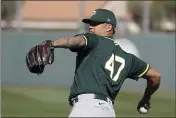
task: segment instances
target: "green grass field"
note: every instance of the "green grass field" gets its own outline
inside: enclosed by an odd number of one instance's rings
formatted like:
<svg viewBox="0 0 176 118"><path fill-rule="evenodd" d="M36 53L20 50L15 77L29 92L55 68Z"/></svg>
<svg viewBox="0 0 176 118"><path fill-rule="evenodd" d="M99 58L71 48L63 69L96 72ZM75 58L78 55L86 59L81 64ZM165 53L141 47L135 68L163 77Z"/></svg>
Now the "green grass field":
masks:
<svg viewBox="0 0 176 118"><path fill-rule="evenodd" d="M14 88L7 87L3 87L1 92L2 102L1 100L2 106L2 116L5 117L13 117L11 116L20 117L31 117L33 116L38 117L36 116L45 117L67 117L70 111L70 108L68 102L69 89L59 88L24 88L12 87ZM175 94L166 92L160 93L159 92L153 96L152 101L152 108L149 112L148 114L142 116L175 116ZM142 95L141 93L133 92L127 92L121 91L117 97L114 105L117 117L122 116L139 116L141 117L141 115L137 113L136 108L137 104L140 99Z"/></svg>

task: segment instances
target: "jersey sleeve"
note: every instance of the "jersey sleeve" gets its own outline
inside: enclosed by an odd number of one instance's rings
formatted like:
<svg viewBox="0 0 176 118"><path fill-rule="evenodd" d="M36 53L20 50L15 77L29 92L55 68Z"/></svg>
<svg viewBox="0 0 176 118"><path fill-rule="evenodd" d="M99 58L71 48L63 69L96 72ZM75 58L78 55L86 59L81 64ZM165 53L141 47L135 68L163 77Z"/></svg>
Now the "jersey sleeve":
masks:
<svg viewBox="0 0 176 118"><path fill-rule="evenodd" d="M87 51L95 48L98 44L98 40L97 35L96 35L92 33L87 33L83 34L78 34L74 36L83 36L84 40L85 38L86 44L83 48L78 50L79 49L69 49L74 52L83 51Z"/></svg>
<svg viewBox="0 0 176 118"><path fill-rule="evenodd" d="M133 80L138 80L138 78L140 78L146 74L149 69L150 65L137 57L136 56L131 54L130 59L131 57L130 66L130 70L128 76L128 78L135 79Z"/></svg>

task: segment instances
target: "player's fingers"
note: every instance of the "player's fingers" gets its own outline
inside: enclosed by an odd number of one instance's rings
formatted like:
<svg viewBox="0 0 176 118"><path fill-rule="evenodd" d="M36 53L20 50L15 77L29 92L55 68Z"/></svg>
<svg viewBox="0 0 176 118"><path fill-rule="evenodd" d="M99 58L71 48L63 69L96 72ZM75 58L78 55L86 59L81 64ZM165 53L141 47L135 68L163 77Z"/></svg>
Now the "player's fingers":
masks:
<svg viewBox="0 0 176 118"><path fill-rule="evenodd" d="M151 109L150 104L144 104L144 106L146 109L150 109L150 107Z"/></svg>

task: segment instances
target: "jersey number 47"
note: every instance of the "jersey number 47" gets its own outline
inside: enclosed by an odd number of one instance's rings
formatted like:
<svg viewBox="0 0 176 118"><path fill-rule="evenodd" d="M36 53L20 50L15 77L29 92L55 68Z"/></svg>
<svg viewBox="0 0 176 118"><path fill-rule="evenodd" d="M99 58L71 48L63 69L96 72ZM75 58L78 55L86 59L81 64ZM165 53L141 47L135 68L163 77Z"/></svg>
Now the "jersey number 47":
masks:
<svg viewBox="0 0 176 118"><path fill-rule="evenodd" d="M116 55L112 54L108 61L107 62L106 61L105 68L110 71L110 78L114 81L116 82L119 78L119 76L122 70L124 69L125 65L125 60L123 58ZM115 61L118 61L116 62L121 63L120 67L119 67L117 71L118 72L114 72ZM115 73L115 75L113 74Z"/></svg>

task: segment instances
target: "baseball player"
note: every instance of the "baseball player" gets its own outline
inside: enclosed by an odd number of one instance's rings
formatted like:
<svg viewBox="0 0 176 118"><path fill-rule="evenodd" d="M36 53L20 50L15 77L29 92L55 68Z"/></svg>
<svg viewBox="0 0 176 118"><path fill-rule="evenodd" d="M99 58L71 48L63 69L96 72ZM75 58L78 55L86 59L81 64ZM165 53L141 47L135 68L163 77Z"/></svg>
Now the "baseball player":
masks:
<svg viewBox="0 0 176 118"><path fill-rule="evenodd" d="M70 91L69 102L71 106L71 111L68 117L116 117L116 115L113 107L114 101L122 85L127 78L130 78L137 81L139 78L143 78L147 80L147 86L145 90L144 94L137 107L137 109L141 114L140 108L142 107L147 110L151 107L150 102L152 94L159 88L160 82L160 73L150 65L132 54L125 52L118 44L114 42L113 37L115 33L116 23L116 18L112 11L104 9L96 9L90 19L83 19L82 21L90 25L88 29L89 31L88 33L78 34L72 37L59 38L55 40L51 41L46 41L50 44L49 46L54 48L65 48L69 49L73 52L77 53L76 62L76 66L74 80Z"/></svg>

